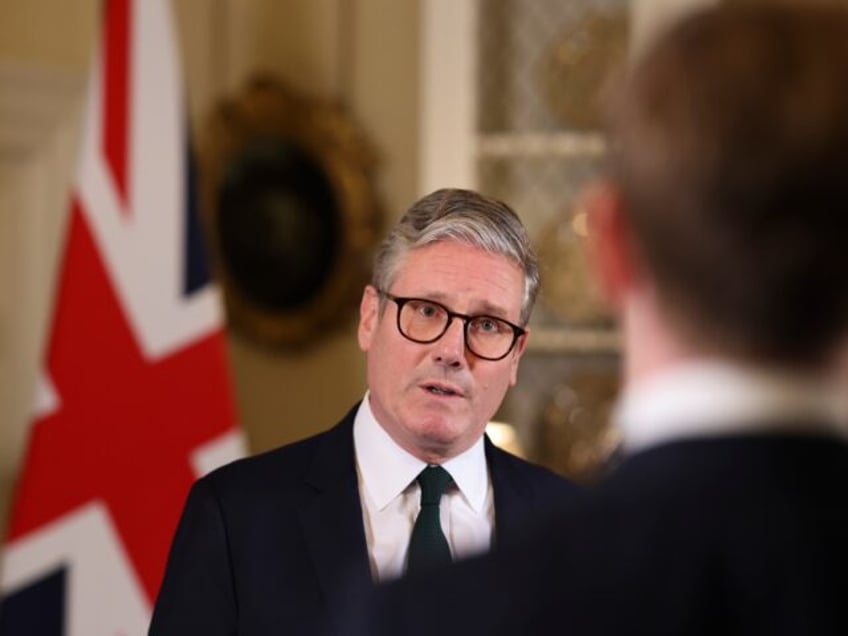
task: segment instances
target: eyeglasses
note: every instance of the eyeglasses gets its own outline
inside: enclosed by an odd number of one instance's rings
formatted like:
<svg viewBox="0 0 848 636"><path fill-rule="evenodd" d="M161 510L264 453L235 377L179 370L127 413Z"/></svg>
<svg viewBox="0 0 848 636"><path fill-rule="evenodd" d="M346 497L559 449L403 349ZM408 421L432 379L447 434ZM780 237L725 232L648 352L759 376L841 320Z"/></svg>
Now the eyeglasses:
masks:
<svg viewBox="0 0 848 636"><path fill-rule="evenodd" d="M503 319L486 315L466 315L452 311L440 303L425 299L405 297L397 297L385 291L377 290L378 294L397 303L397 328L402 335L409 340L422 344L434 343L444 335L455 318L462 319L465 345L469 351L479 358L491 361L501 360L509 354L519 337L526 334L526 330Z"/></svg>

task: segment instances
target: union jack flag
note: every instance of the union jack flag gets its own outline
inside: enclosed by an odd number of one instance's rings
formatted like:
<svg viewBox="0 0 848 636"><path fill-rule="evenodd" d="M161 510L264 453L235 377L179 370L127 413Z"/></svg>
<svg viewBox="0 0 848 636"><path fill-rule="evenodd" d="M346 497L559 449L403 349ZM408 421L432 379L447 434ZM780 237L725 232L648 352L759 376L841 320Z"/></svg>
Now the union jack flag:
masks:
<svg viewBox="0 0 848 636"><path fill-rule="evenodd" d="M10 517L0 579L0 634L12 635L125 636L145 633L185 495L195 478L243 453L226 364L219 299L206 270L194 200L182 88L167 0L111 0L105 4L102 42L92 71L79 164L57 284L46 362L39 384L29 442Z"/></svg>

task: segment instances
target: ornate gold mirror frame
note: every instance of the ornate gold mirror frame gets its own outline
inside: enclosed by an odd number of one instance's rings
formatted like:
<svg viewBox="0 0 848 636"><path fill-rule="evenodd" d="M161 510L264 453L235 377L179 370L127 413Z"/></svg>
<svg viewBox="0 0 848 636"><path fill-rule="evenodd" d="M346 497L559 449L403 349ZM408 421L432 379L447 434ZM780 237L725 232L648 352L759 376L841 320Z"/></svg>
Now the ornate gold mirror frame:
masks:
<svg viewBox="0 0 848 636"><path fill-rule="evenodd" d="M339 104L309 98L295 92L274 77L262 76L253 79L239 97L221 102L213 114L199 146L201 190L216 272L222 284L228 317L233 327L260 343L278 348L302 346L350 319L370 271L370 253L379 235L383 218L372 181L378 158L371 143Z"/></svg>

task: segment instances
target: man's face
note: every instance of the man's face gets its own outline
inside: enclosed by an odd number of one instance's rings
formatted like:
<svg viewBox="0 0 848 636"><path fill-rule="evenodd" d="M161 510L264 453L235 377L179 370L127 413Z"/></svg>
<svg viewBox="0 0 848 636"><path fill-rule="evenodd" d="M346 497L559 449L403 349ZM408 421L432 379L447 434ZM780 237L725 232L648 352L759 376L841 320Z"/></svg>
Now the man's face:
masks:
<svg viewBox="0 0 848 636"><path fill-rule="evenodd" d="M397 329L397 304L387 299L383 315L379 311L380 298L373 287L367 286L360 306L359 345L367 354L367 371L371 407L378 421L395 441L413 455L430 462L442 461L466 450L481 436L487 423L499 407L508 388L516 383L519 360L526 344L526 336L521 337L511 352L501 360L491 361L478 358L465 347L462 320L454 319L445 334L432 344L420 344L406 339ZM508 259L458 242L442 241L414 250L407 255L389 292L395 296L420 298L437 301L453 311L468 315L489 314L519 324L524 281L522 269Z"/></svg>

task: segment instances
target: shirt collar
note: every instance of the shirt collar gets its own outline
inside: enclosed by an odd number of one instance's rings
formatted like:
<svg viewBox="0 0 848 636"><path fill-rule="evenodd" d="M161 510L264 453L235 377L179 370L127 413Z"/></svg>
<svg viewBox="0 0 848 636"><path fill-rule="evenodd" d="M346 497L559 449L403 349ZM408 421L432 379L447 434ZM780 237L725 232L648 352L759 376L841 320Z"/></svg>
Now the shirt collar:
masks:
<svg viewBox="0 0 848 636"><path fill-rule="evenodd" d="M810 430L844 436L848 435L848 402L844 392L822 380L737 365L721 361L698 361L679 366L636 385L625 393L616 405L612 418L622 432L625 450L632 451L671 439L709 435L786 430Z"/></svg>
<svg viewBox="0 0 848 636"><path fill-rule="evenodd" d="M370 392L365 395L355 417L353 431L356 459L362 483L378 510L382 510L411 484L427 464L397 445L376 419L370 407ZM455 484L470 506L477 512L483 511L489 486L487 471L483 435L468 450L446 461L442 465L451 475Z"/></svg>

